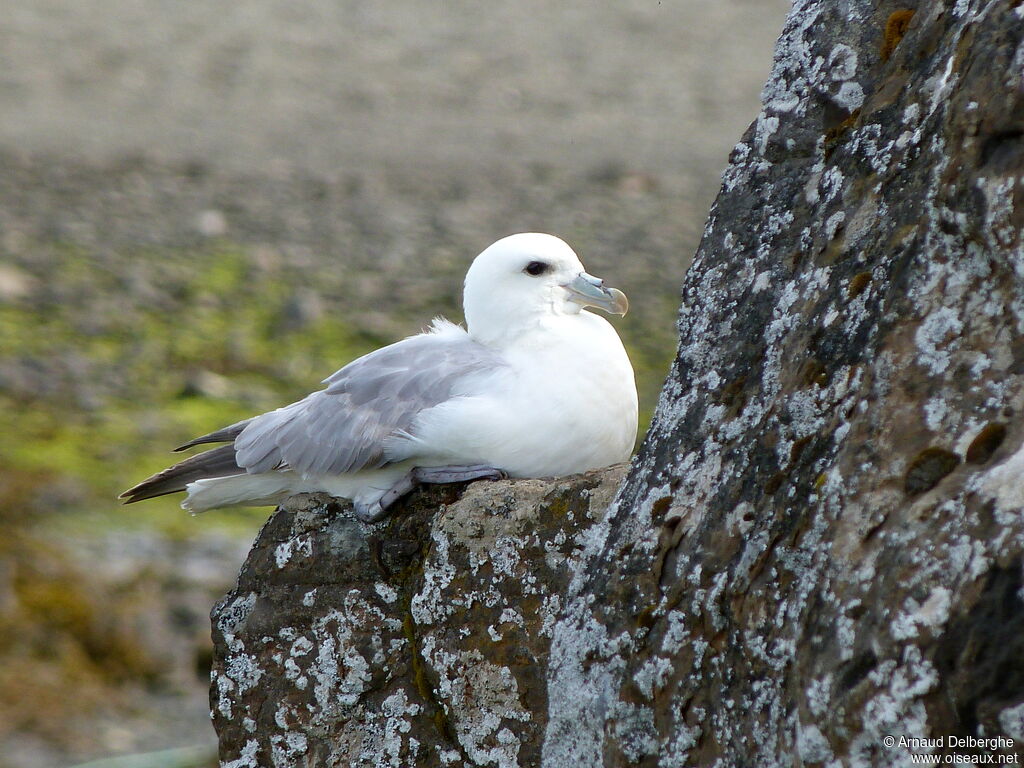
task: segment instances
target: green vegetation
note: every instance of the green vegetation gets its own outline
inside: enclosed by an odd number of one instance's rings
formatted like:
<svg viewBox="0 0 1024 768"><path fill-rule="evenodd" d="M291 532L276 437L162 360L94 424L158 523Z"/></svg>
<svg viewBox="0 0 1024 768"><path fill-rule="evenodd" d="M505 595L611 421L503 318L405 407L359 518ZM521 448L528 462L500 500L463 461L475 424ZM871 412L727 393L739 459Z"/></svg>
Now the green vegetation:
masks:
<svg viewBox="0 0 1024 768"><path fill-rule="evenodd" d="M173 533L186 533L195 526L172 497L125 509L114 502L118 492L175 459L169 450L186 439L305 394L336 367L384 342L329 315L289 323L288 316L296 288L276 274L258 270L242 248L224 245L192 254L156 252L136 253L121 260L122 274L108 267L110 262L69 247L48 248L42 298L0 305L0 368L13 385L0 389L0 431L8 437L0 447L0 506L5 517L27 518L67 510L61 524L157 525ZM204 519L204 525L255 527L266 511L241 511Z"/></svg>

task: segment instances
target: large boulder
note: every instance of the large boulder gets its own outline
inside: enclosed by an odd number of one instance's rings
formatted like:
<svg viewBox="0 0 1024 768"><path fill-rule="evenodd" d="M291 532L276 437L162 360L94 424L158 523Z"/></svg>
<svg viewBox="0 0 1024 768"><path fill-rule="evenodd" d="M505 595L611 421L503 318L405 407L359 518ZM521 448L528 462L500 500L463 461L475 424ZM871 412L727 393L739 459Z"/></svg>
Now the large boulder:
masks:
<svg viewBox="0 0 1024 768"><path fill-rule="evenodd" d="M782 36L761 113L735 150L684 288L679 350L649 434L612 511L587 538L594 547L573 565L575 576L554 636L549 671L549 718L543 753L545 765L906 765L911 753L978 753L951 745L955 736L1024 739L1024 605L1021 600L1024 535L1024 200L1024 7L1012 0L897 5L849 0L796 0Z"/></svg>
<svg viewBox="0 0 1024 768"><path fill-rule="evenodd" d="M356 521L349 507L324 496L298 496L283 505L265 525L243 567L236 588L213 610L216 663L210 702L220 739L222 764L233 766L286 766L538 765L546 721L548 649L570 575L567 561L585 547L579 536L603 515L626 470L620 467L555 482L534 480L471 484L468 488L436 487L415 494L392 518L371 526Z"/></svg>
<svg viewBox="0 0 1024 768"><path fill-rule="evenodd" d="M683 292L679 349L650 431L621 488L617 471L557 481L504 482L420 493L389 522L366 529L325 499L301 498L279 510L261 535L233 593L215 611L214 713L225 765L640 766L884 766L908 764L911 754L1010 756L1024 742L1024 425L1024 8L1018 0L981 0L897 5L856 0L796 0L778 46L762 112L734 151Z"/></svg>

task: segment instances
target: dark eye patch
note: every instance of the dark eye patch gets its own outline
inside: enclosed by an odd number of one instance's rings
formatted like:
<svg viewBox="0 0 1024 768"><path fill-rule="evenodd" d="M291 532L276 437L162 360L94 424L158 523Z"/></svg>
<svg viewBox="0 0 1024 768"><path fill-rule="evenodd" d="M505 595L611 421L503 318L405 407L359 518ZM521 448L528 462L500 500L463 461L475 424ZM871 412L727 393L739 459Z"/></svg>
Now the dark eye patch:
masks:
<svg viewBox="0 0 1024 768"><path fill-rule="evenodd" d="M550 270L551 265L547 263L539 261L531 261L524 269L523 271L532 276L538 276Z"/></svg>

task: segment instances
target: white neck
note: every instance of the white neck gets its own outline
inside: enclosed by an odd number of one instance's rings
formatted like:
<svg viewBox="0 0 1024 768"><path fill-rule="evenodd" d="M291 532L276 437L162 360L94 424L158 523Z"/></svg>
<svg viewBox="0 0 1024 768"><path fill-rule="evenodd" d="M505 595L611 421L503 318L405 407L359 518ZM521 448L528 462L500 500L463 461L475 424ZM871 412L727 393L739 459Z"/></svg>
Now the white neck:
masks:
<svg viewBox="0 0 1024 768"><path fill-rule="evenodd" d="M466 296L464 310L468 333L477 342L496 349L501 349L538 331L549 333L553 330L570 327L579 320L579 309L572 306L557 306L540 304L527 307L511 298L489 296L486 300L475 300Z"/></svg>

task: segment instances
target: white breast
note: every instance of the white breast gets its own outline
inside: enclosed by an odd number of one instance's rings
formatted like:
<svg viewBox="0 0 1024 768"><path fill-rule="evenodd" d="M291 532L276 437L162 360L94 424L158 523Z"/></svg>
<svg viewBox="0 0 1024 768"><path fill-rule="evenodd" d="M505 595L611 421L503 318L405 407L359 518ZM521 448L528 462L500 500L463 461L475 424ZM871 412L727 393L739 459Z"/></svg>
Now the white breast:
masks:
<svg viewBox="0 0 1024 768"><path fill-rule="evenodd" d="M494 374L474 392L472 387L462 396L423 413L413 429L424 463L449 464L482 463L497 467L518 478L568 475L624 461L631 455L637 430L637 396L632 368L615 330L601 317L585 312L558 321L522 338L502 352L509 366Z"/></svg>

